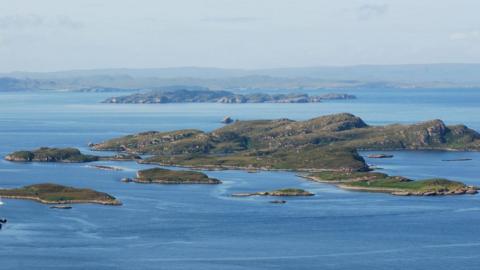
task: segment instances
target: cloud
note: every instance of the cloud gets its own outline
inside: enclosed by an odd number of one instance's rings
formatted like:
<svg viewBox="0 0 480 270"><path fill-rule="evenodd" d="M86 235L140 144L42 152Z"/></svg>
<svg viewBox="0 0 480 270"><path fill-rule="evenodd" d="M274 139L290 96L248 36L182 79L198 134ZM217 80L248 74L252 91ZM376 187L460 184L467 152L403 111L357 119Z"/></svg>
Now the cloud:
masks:
<svg viewBox="0 0 480 270"><path fill-rule="evenodd" d="M11 29L19 29L44 28L60 28L77 29L83 27L83 25L81 22L73 20L72 18L66 16L46 17L34 14L30 14L24 15L17 14L17 15L4 16L0 17L0 30Z"/></svg>
<svg viewBox="0 0 480 270"><path fill-rule="evenodd" d="M461 32L457 32L450 34L450 40L476 40L480 39L480 30L470 30L472 31Z"/></svg>
<svg viewBox="0 0 480 270"><path fill-rule="evenodd" d="M202 19L203 22L216 23L247 23L256 21L260 20L260 18L254 17L250 17L244 16L246 17L207 17Z"/></svg>
<svg viewBox="0 0 480 270"><path fill-rule="evenodd" d="M358 19L361 20L367 20L381 16L387 13L389 8L390 7L386 4L364 4L354 9Z"/></svg>

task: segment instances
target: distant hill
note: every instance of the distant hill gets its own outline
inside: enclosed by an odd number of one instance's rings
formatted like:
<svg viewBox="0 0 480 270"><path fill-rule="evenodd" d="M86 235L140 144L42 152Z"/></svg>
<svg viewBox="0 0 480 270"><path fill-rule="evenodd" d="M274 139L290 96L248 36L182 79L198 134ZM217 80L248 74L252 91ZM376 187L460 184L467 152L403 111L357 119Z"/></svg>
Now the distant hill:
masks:
<svg viewBox="0 0 480 270"><path fill-rule="evenodd" d="M337 67L333 66L306 67L292 68L260 69L253 70L192 67L164 68L136 69L109 69L77 70L54 72L39 73L29 72L15 72L7 74L3 74L3 76L16 78L47 79L65 79L77 77L90 77L98 79L106 79L109 77L118 77L122 76L134 78L157 78L161 79L184 78L209 79L236 78L240 77L261 76L284 78L307 78L321 79L329 81L334 80L378 81L397 82L425 82L480 83L480 64L417 64L415 65L373 65L341 66Z"/></svg>
<svg viewBox="0 0 480 270"><path fill-rule="evenodd" d="M8 77L0 77L0 91L6 92L15 91L37 90L42 89L52 89L56 88L56 82L49 80L39 80L27 78L23 79Z"/></svg>
<svg viewBox="0 0 480 270"><path fill-rule="evenodd" d="M263 69L252 70L190 67L139 69L110 69L78 70L40 73L30 72L16 72L5 74L0 74L0 91L16 91L24 89L82 89L90 87L104 88L153 89L174 85L182 85L204 87L212 89L269 89L282 88L289 89L310 88L381 87L401 87L405 88L426 87L480 87L480 64L426 64L424 65L367 65L336 67L314 67Z"/></svg>

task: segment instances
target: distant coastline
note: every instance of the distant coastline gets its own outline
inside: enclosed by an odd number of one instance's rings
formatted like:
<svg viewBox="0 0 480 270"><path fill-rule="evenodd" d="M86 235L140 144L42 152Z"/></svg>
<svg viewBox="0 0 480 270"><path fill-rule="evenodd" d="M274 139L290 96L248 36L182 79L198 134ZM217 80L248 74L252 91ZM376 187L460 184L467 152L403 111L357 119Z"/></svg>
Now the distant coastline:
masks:
<svg viewBox="0 0 480 270"><path fill-rule="evenodd" d="M197 90L181 89L174 91L153 91L145 93L139 93L128 95L108 98L102 103L114 103L149 104L172 103L318 103L327 100L339 100L356 99L356 96L342 93L331 93L322 95L312 96L302 93L278 94L267 94L263 93L245 94L238 94L228 91Z"/></svg>

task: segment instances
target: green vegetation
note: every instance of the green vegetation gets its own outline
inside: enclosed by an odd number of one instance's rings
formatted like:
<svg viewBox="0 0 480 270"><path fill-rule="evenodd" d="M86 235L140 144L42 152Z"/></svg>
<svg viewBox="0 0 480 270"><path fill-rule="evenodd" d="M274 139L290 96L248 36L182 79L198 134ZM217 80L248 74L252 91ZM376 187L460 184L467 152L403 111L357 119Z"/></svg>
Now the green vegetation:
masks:
<svg viewBox="0 0 480 270"><path fill-rule="evenodd" d="M365 180L376 180L388 178L386 174L381 173L367 172L359 172L337 171L324 171L320 172L317 172L309 174L309 177L314 179L318 181L331 182L347 182Z"/></svg>
<svg viewBox="0 0 480 270"><path fill-rule="evenodd" d="M14 152L6 156L5 159L9 161L20 162L62 162L73 163L90 162L99 160L98 156L89 155L85 155L81 153L78 149L72 148L53 148L43 147L33 151L20 151Z"/></svg>
<svg viewBox="0 0 480 270"><path fill-rule="evenodd" d="M132 180L139 183L148 183L171 184L219 184L222 182L214 178L210 178L205 174L200 172L192 171L178 171L159 168L153 168L151 169L141 170L137 172L137 178Z"/></svg>
<svg viewBox="0 0 480 270"><path fill-rule="evenodd" d="M362 157L357 153L357 149L382 150L399 150L403 149L416 150L480 150L480 134L462 125L446 126L440 119L412 125L369 126L360 118L347 113L323 116L305 121L293 121L288 119L268 120L239 121L207 133L197 130L182 130L167 132L147 132L106 141L91 147L96 150L111 150L154 155L143 162L165 165L174 165L198 167L213 167L259 169L305 170L310 171L332 170L351 171L366 171L368 167Z"/></svg>
<svg viewBox="0 0 480 270"><path fill-rule="evenodd" d="M356 172L335 172L332 171L328 172L312 173L307 177L315 181L336 183L342 188L367 191L385 192L394 194L395 195L443 195L466 194L476 194L476 188L468 186L462 183L445 179L431 179L414 181L403 177L394 176L390 176L380 173Z"/></svg>
<svg viewBox="0 0 480 270"><path fill-rule="evenodd" d="M268 192L268 195L271 196L313 196L314 194L305 190L296 188L284 188L286 189L281 189Z"/></svg>
<svg viewBox="0 0 480 270"><path fill-rule="evenodd" d="M47 183L45 184L37 184L15 189L0 189L0 196L5 198L18 199L26 199L38 201L47 204L60 204L83 203L92 203L110 205L120 205L121 203L114 197L106 193L96 191L89 189L81 189L70 187L54 184Z"/></svg>
<svg viewBox="0 0 480 270"><path fill-rule="evenodd" d="M287 188L283 189L280 189L272 191L259 192L249 193L236 193L232 194L232 196L237 197L260 196L314 196L314 194L305 190L296 188Z"/></svg>
<svg viewBox="0 0 480 270"><path fill-rule="evenodd" d="M128 153L123 153L117 154L113 156L104 156L86 155L81 153L78 149L74 148L53 148L43 147L36 150L30 151L20 151L14 152L6 156L5 160L16 162L53 162L76 163L81 163L99 161L130 161L132 160L137 161L141 159L141 157L137 155Z"/></svg>
<svg viewBox="0 0 480 270"><path fill-rule="evenodd" d="M390 177L385 179L370 181L359 181L348 183L352 186L369 187L388 188L406 190L410 190L420 192L426 192L439 191L441 192L446 191L450 191L464 188L466 186L462 183L445 179L432 179L415 181L401 180L394 178Z"/></svg>

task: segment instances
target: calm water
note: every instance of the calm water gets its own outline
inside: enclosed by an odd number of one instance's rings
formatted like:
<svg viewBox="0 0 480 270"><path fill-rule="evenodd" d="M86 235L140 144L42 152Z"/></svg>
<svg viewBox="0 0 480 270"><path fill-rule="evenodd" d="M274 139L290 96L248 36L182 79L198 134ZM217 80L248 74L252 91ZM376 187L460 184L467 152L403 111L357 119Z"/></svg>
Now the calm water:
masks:
<svg viewBox="0 0 480 270"><path fill-rule="evenodd" d="M329 185L305 181L292 173L266 172L251 174L239 171L206 172L211 176L222 179L225 184L213 186L192 185L182 186L143 185L120 183L120 178L133 176L138 169L148 167L130 162L101 162L125 168L121 173L91 169L84 164L17 164L0 161L0 188L10 188L41 182L52 182L80 187L89 187L112 194L124 202L123 206L76 205L70 210L54 210L35 202L3 199L4 205L0 206L0 216L8 218L9 222L0 233L0 269L222 269L476 269L480 254L480 196L461 196L437 198L395 197L387 195L344 191ZM346 91L358 95L359 100L310 104L258 104L108 105L97 103L112 94L85 93L75 94L44 93L40 94L0 94L0 156L15 150L47 146L74 146L87 150L85 144L139 131L190 128L209 130L219 127L219 120L226 115L241 119L274 118L286 117L299 120L336 112L351 112L360 116L369 124L404 123L440 118L449 124L464 123L480 131L480 90L370 90ZM412 152L394 152L395 159L367 160L386 172L416 178L439 176L456 179L480 186L480 153ZM270 204L268 198L230 198L232 192L269 190L284 187L301 187L317 193L313 198L290 198L285 205ZM452 158L473 158L465 162L441 162Z"/></svg>

